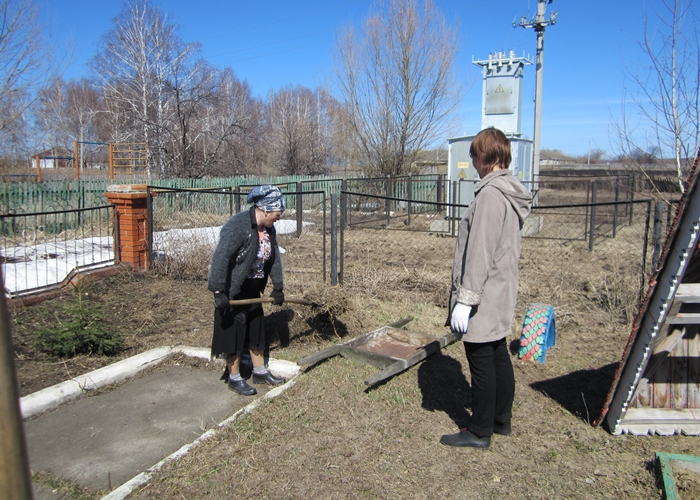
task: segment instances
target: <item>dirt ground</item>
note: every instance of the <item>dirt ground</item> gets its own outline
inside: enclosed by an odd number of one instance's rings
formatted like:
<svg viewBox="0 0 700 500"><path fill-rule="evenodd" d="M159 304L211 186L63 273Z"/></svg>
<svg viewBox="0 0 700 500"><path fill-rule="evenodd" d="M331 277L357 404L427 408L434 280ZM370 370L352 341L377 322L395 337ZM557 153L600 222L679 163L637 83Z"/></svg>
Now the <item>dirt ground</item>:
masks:
<svg viewBox="0 0 700 500"><path fill-rule="evenodd" d="M700 455L698 437L614 436L589 424L598 416L629 332L628 296L621 291L614 294L597 282L624 284L624 263L610 262L602 276L577 276L563 258L581 259L572 248L547 255L556 272L542 270L542 250L527 243L523 249L520 298L510 340L516 379L513 436L494 436L489 450L455 449L438 444L441 434L455 432L468 422L470 402L469 374L461 344L455 343L401 374L369 390L363 381L378 370L337 356L306 369L287 392L240 419L178 461L167 465L134 498L527 498L662 498L660 479L654 460L655 451ZM127 272L88 284L79 291L88 303L103 304L103 321L123 334L126 347L117 357L82 356L63 360L40 354L33 346L33 331L59 323L79 292L67 290L63 296L31 307L12 307L16 370L22 396L112 362L157 346L181 344L208 348L213 322L213 301L204 281L180 281L156 275ZM295 361L344 339L364 334L406 316L414 317L405 329L443 336L448 282L438 272L422 273L407 267L358 267L348 269L345 287L331 287L320 280L287 278L287 295L323 302L327 307L266 306L272 357ZM557 345L548 352L545 365L516 359L517 341L526 306L537 301L557 306ZM410 255L418 262L450 254L451 240L443 240L427 250L431 255ZM375 248L384 246L374 235Z"/></svg>

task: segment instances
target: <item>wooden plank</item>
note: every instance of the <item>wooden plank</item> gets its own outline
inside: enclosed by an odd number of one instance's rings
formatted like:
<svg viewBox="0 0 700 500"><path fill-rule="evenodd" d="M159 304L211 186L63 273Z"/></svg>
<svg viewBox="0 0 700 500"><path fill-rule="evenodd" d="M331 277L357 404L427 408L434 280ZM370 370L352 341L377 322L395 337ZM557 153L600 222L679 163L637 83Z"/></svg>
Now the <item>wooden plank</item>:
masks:
<svg viewBox="0 0 700 500"><path fill-rule="evenodd" d="M371 352L357 349L343 345L340 345L340 354L344 357L359 362L369 364L378 368L384 369L393 364L395 360L389 357Z"/></svg>
<svg viewBox="0 0 700 500"><path fill-rule="evenodd" d="M677 421L688 421L700 423L700 412L691 409L661 408L629 408L623 420L628 423L633 422L659 422L666 421L670 422Z"/></svg>
<svg viewBox="0 0 700 500"><path fill-rule="evenodd" d="M367 379L364 383L368 386L371 386L379 382L389 378L393 376L406 370L410 365L407 364L407 360L398 360L392 364L388 367Z"/></svg>
<svg viewBox="0 0 700 500"><path fill-rule="evenodd" d="M674 300L679 300L684 303L700 303L700 283L682 283L679 284L675 295Z"/></svg>
<svg viewBox="0 0 700 500"><path fill-rule="evenodd" d="M683 333L683 329L675 329L667 336L661 339L657 338L656 344L652 350L653 357L647 366L636 388L631 400L640 394L641 398L639 401L643 406L652 406L655 404L653 400L653 388L649 387L658 368L664 363L668 363L668 354L682 337ZM669 332L668 328L664 327L664 332Z"/></svg>
<svg viewBox="0 0 700 500"><path fill-rule="evenodd" d="M414 354L404 360L399 360L397 361L380 372L365 380L365 384L369 386L373 385L379 382L399 373L416 364L430 355L440 350L442 346L440 340L436 339L436 340L426 345ZM444 338L443 341L444 346Z"/></svg>
<svg viewBox="0 0 700 500"><path fill-rule="evenodd" d="M670 461L666 456L666 454L660 452L656 452L656 456L663 481L664 489L664 497L667 500L678 500L679 494L677 487L674 480L672 467Z"/></svg>
<svg viewBox="0 0 700 500"><path fill-rule="evenodd" d="M375 331L347 341L328 348L300 359L296 364L300 366L309 365L340 354L340 348L344 346L352 346L358 344L358 339L362 340L367 338L369 336L381 334L385 332L387 327L383 327ZM394 328L399 328L413 321L413 316L408 316L406 317L394 322L387 326Z"/></svg>
<svg viewBox="0 0 700 500"><path fill-rule="evenodd" d="M323 350L311 355L304 357L297 361L297 365L302 366L315 363L327 358L332 357L340 353L340 345L335 345L331 347Z"/></svg>
<svg viewBox="0 0 700 500"><path fill-rule="evenodd" d="M688 356L689 360L688 373L688 408L700 408L700 336L698 327L687 327L688 345Z"/></svg>
<svg viewBox="0 0 700 500"><path fill-rule="evenodd" d="M652 352L654 355L665 352L672 352L678 342L682 339L685 329L676 327L669 335L662 339L653 347ZM651 367L647 367L647 373L650 373Z"/></svg>
<svg viewBox="0 0 700 500"><path fill-rule="evenodd" d="M668 357L667 357L660 362L653 376L652 389L653 387L653 395L652 408L670 408L670 362Z"/></svg>
<svg viewBox="0 0 700 500"><path fill-rule="evenodd" d="M671 352L670 360L671 362L671 371L670 375L671 381L670 389L671 397L670 404L672 408L688 408L688 392L687 388L688 376L688 339L686 334L686 329L683 329L683 335Z"/></svg>
<svg viewBox="0 0 700 500"><path fill-rule="evenodd" d="M700 324L700 313L678 313L673 316L669 316L666 321L666 323L671 324L678 324L687 325L696 324Z"/></svg>
<svg viewBox="0 0 700 500"><path fill-rule="evenodd" d="M648 381L649 379L644 378L639 383L635 394L632 399L631 407L649 407L651 404L653 399L652 386Z"/></svg>

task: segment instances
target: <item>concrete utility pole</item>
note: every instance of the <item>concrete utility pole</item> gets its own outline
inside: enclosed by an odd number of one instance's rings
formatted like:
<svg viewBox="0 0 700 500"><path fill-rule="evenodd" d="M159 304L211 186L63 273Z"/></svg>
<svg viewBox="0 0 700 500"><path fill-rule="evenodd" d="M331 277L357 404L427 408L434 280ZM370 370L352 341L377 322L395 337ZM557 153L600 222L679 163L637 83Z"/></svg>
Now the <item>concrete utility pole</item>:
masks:
<svg viewBox="0 0 700 500"><path fill-rule="evenodd" d="M541 114L543 64L544 42L544 33L546 26L556 24L557 12L551 13L549 20L545 20L545 16L546 4L550 3L554 0L538 0L538 11L536 17L528 21L523 15L520 21L519 26L526 28L535 28L537 39L536 64L535 105L534 122L533 155L533 176L536 182L538 180L540 168ZM519 25L514 21L512 26L516 27Z"/></svg>

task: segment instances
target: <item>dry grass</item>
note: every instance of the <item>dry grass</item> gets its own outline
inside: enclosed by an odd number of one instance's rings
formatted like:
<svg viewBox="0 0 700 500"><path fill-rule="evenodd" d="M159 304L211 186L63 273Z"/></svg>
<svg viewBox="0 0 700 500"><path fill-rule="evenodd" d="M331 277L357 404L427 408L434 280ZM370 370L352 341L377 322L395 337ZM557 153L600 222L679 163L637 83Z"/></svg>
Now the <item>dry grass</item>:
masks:
<svg viewBox="0 0 700 500"><path fill-rule="evenodd" d="M453 432L468 421L470 404L469 374L461 344L455 344L369 391L362 382L378 369L337 356L305 370L291 390L240 419L183 458L168 465L133 498L496 498L659 498L654 451L700 455L700 442L691 437L616 437L589 424L598 414L629 332L630 307L638 297L639 264L612 244L591 255L583 244L525 240L521 264L521 289L511 340L516 341L527 304L540 301L557 307L557 344L548 352L546 365L514 359L516 394L512 437L495 436L490 450L454 449L439 445L440 434ZM332 287L320 280L318 253L321 235L315 232L299 240L284 238L286 294L322 303L323 307L288 306L267 308L274 357L294 360L408 316L415 318L405 328L438 336L448 332L444 326L453 240L402 231L365 231L350 235L343 287ZM129 354L165 344L209 345L212 323L212 299L201 276L198 281L181 281L165 277L131 274L96 283L91 299L110 304L115 325L128 333ZM50 323L51 303L14 312L20 383L25 394L72 374L112 361L85 357L62 364L35 354L25 342L33 327Z"/></svg>

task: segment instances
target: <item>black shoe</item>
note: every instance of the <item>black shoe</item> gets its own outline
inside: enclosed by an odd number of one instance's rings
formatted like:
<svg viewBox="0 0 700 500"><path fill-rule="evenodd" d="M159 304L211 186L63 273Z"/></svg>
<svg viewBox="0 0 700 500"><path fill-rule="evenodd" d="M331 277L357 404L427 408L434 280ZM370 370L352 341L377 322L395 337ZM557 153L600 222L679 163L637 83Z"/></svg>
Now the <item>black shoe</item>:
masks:
<svg viewBox="0 0 700 500"><path fill-rule="evenodd" d="M248 396L257 394L257 390L249 385L246 381L242 379L238 381L228 380L228 388L233 391L241 395Z"/></svg>
<svg viewBox="0 0 700 500"><path fill-rule="evenodd" d="M253 383L260 384L268 384L274 386L280 385L286 382L286 379L273 375L269 370L265 373L259 375L253 372Z"/></svg>
<svg viewBox="0 0 700 500"><path fill-rule="evenodd" d="M487 448L490 444L490 436L484 437L479 437L465 429L457 433L453 434L447 434L442 436L440 442L443 444L450 446L463 446L481 448Z"/></svg>
<svg viewBox="0 0 700 500"><path fill-rule="evenodd" d="M507 436L511 435L512 431L511 429L511 425L510 421L506 423L494 423L493 431L497 434Z"/></svg>

